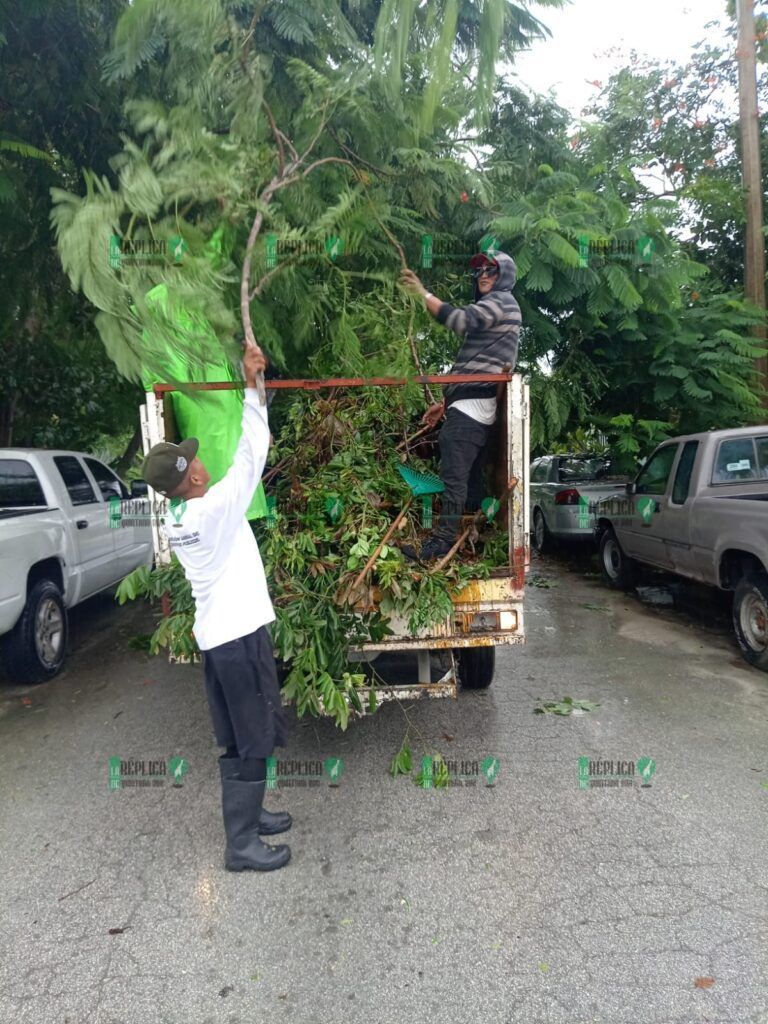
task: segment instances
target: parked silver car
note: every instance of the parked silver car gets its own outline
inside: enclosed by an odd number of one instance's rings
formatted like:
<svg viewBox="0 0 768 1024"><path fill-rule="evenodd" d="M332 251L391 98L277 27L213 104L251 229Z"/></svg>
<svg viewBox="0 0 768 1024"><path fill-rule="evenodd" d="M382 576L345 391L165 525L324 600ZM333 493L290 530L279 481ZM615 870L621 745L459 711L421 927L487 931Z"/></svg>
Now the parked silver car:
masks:
<svg viewBox="0 0 768 1024"><path fill-rule="evenodd" d="M609 455L579 454L549 455L538 458L531 465L529 490L532 522L531 544L540 553L552 547L553 540L585 540L594 542L592 511L597 501L614 493L627 478L617 475Z"/></svg>

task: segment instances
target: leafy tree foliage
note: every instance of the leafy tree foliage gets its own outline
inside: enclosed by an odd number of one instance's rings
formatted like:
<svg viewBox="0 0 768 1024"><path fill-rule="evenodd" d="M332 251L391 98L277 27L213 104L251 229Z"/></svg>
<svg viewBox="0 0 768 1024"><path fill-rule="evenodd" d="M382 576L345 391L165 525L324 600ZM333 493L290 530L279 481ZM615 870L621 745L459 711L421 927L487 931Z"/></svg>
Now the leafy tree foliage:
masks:
<svg viewBox="0 0 768 1024"><path fill-rule="evenodd" d="M3 219L0 247L4 286L0 292L0 352L4 369L0 383L0 444L90 447L102 434L120 432L135 421L136 392L121 381L96 336L88 303L72 294L61 267L49 221L51 186L74 187L85 164L103 173L119 141L120 120L119 91L103 87L98 58L106 52L117 15L127 5L116 0L78 4L76 13L69 3L32 0L22 5L3 4L0 25L0 108L3 129L0 139L0 214Z"/></svg>

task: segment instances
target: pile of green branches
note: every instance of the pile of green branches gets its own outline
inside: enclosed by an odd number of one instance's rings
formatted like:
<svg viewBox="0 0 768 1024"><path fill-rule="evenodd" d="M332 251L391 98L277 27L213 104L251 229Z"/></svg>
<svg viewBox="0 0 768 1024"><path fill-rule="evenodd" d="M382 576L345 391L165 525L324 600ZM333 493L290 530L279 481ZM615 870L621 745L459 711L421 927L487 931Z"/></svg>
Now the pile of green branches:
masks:
<svg viewBox="0 0 768 1024"><path fill-rule="evenodd" d="M420 505L412 503L390 542L383 546L370 570L360 579L363 570L392 523L412 497L396 468L403 459L413 468L436 468L417 459L405 442L418 430L425 397L417 387L367 388L331 392L328 396L293 395L273 419L283 421L263 479L274 514L253 524L261 550L276 616L271 632L278 656L285 664L284 691L300 714L328 714L344 729L352 712L363 710L360 691L370 681L348 661L348 650L391 634L390 616L405 618L412 634L435 624L452 614L451 599L469 579L487 576L490 568L506 558L506 534L502 528L487 528L471 550L445 564L423 566L405 559L398 545L421 541ZM166 648L172 656L190 658L196 650L191 632L194 602L180 566L175 560L168 566L137 570L120 585L119 601L145 596L157 602L167 593L171 615L160 615L149 645L153 654Z"/></svg>

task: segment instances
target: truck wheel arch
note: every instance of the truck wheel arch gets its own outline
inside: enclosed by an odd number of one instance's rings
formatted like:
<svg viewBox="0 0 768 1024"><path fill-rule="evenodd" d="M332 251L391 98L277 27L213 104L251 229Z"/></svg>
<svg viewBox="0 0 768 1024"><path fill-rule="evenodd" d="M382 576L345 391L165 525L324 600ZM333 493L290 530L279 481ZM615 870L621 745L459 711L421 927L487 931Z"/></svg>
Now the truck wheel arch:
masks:
<svg viewBox="0 0 768 1024"><path fill-rule="evenodd" d="M741 579L754 577L767 572L766 568L758 556L742 549L729 548L722 552L719 559L717 577L719 586L726 590L734 590Z"/></svg>
<svg viewBox="0 0 768 1024"><path fill-rule="evenodd" d="M13 682L24 684L44 682L52 678L60 671L65 659L68 631L66 607L59 586L45 572L38 580L31 580L24 608L12 630L0 638L0 647L6 672Z"/></svg>
<svg viewBox="0 0 768 1024"><path fill-rule="evenodd" d="M40 580L49 580L54 583L63 595L65 591L63 572L61 564L56 557L52 557L39 561L30 567L27 578L27 594Z"/></svg>

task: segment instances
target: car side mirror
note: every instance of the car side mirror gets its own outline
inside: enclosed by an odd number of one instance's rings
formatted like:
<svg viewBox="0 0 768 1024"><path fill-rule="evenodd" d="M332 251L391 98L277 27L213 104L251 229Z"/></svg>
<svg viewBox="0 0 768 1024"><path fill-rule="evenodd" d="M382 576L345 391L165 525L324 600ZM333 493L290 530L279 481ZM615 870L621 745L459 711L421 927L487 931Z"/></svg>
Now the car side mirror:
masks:
<svg viewBox="0 0 768 1024"><path fill-rule="evenodd" d="M626 491L627 495L635 495L635 482L628 482L626 485Z"/></svg>
<svg viewBox="0 0 768 1024"><path fill-rule="evenodd" d="M142 480L132 480L130 488L130 494L131 498L139 498L146 497L148 493L148 485L146 481Z"/></svg>

